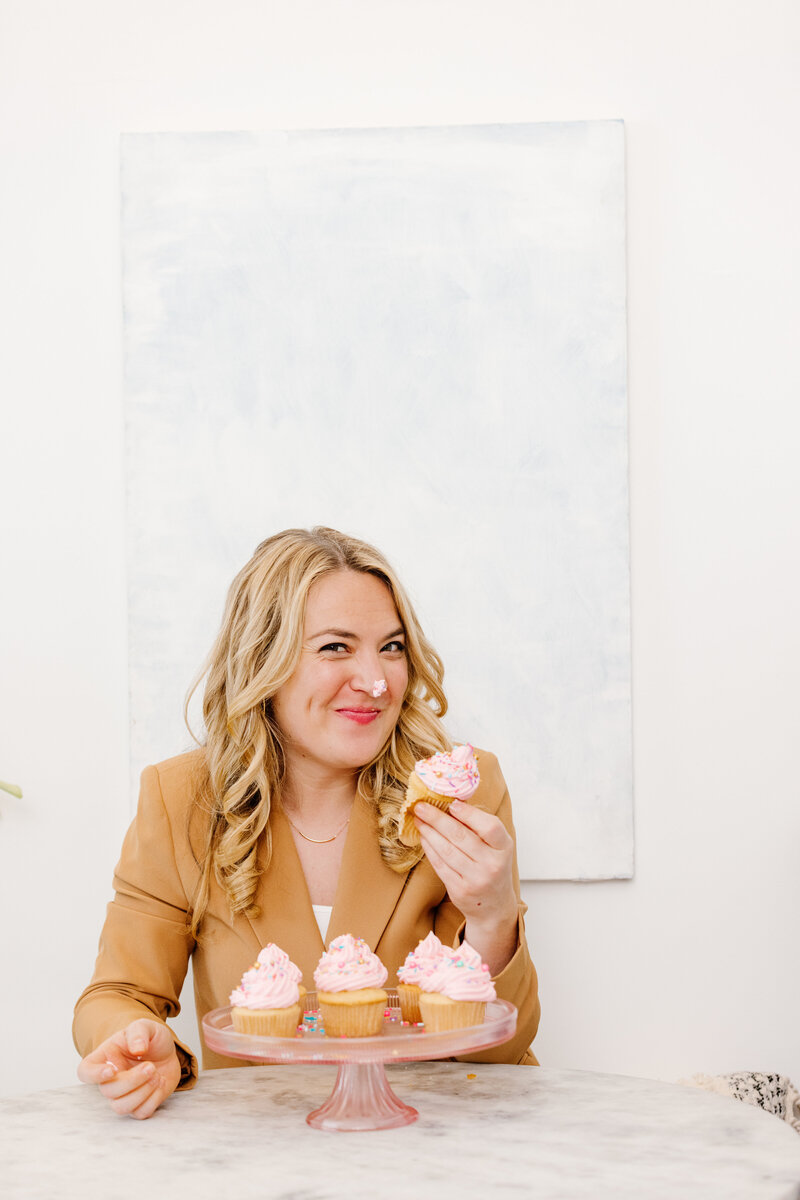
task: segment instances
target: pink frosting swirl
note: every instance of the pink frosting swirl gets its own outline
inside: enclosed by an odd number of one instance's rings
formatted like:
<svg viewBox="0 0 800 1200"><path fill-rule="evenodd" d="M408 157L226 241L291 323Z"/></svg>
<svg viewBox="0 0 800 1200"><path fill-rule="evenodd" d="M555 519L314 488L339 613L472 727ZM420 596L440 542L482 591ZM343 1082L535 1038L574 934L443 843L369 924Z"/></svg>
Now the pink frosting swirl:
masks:
<svg viewBox="0 0 800 1200"><path fill-rule="evenodd" d="M301 971L289 958L288 954L274 943L268 943L259 953L257 957L257 964L270 970L281 970L285 972L299 983L302 977Z"/></svg>
<svg viewBox="0 0 800 1200"><path fill-rule="evenodd" d="M230 995L229 1003L236 1008L265 1009L285 1008L297 1003L299 999L299 983L302 977L300 969L288 959L288 955L275 945L271 943L259 952L257 963L245 972L239 985Z"/></svg>
<svg viewBox="0 0 800 1200"><path fill-rule="evenodd" d="M423 980L418 981L425 992L437 992L457 1001L489 1001L496 998L496 991L487 965L483 963L478 953L465 940L458 948L446 950Z"/></svg>
<svg viewBox="0 0 800 1200"><path fill-rule="evenodd" d="M382 987L388 977L388 971L376 954L372 952L364 940L345 934L331 942L328 949L322 956L314 972L314 979L319 991L336 992Z"/></svg>
<svg viewBox="0 0 800 1200"><path fill-rule="evenodd" d="M432 930L407 956L402 966L398 968L397 975L400 983L421 985L421 979L428 976L435 965L446 953L446 949Z"/></svg>
<svg viewBox="0 0 800 1200"><path fill-rule="evenodd" d="M415 772L430 791L451 798L468 800L476 791L480 781L480 776L472 745L457 745L451 752L439 752L415 764Z"/></svg>

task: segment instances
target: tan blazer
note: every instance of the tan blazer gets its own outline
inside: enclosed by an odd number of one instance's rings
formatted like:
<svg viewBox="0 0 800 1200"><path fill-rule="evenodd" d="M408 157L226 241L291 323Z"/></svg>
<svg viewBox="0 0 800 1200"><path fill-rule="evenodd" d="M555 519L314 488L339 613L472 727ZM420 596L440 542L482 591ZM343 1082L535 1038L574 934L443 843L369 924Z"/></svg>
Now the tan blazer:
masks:
<svg viewBox="0 0 800 1200"><path fill-rule="evenodd" d="M193 963L195 1002L199 1022L209 1010L229 1004L229 995L264 945L273 941L301 968L306 988L314 990L313 973L324 947L288 822L277 805L270 816L273 841L272 861L259 880L260 917L232 916L223 891L213 883L199 943L187 934L187 912L200 874L192 850L202 846L203 813L194 800L205 765L200 749L144 770L138 812L125 838L114 881L116 896L108 907L93 979L76 1004L73 1037L81 1056L140 1016L165 1020L179 1011L179 998L190 956ZM328 940L346 932L364 938L389 970L388 986L395 986L397 966L431 929L449 946L456 943L464 921L426 859L402 875L391 870L380 857L374 813L357 797L347 834L339 881L328 931ZM498 996L515 1004L520 1012L515 1038L501 1046L466 1057L468 1061L536 1063L528 1048L538 1027L539 1009L536 974L527 949L522 918L526 907L520 900L519 946L512 960L495 980ZM472 803L498 815L513 835L509 796L495 756L479 750L481 782ZM181 1086L192 1086L198 1066L190 1050L176 1040L183 1069ZM203 1046L203 1067L233 1067L247 1064L220 1056ZM515 888L520 891L515 863Z"/></svg>

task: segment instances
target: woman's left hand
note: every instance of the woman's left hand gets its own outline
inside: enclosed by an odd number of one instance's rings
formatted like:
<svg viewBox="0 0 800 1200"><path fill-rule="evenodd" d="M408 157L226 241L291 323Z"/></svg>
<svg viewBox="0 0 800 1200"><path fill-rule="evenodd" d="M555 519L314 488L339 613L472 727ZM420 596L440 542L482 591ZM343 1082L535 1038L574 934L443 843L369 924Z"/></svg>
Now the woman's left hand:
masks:
<svg viewBox="0 0 800 1200"><path fill-rule="evenodd" d="M422 801L415 806L414 814L423 848L430 864L445 886L451 900L466 918L465 939L476 949L494 976L507 964L516 949L518 908L512 873L514 850L512 838L498 817L455 799L446 813Z"/></svg>

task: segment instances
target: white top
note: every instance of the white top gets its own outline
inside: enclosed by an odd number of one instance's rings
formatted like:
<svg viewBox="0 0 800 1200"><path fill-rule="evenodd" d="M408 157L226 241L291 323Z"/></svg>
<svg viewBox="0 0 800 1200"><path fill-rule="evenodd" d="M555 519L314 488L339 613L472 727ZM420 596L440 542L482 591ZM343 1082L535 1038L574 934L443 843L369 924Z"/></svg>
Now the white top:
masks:
<svg viewBox="0 0 800 1200"><path fill-rule="evenodd" d="M312 905L313 910L320 932L323 942L327 945L326 937L332 911L332 906L320 905Z"/></svg>

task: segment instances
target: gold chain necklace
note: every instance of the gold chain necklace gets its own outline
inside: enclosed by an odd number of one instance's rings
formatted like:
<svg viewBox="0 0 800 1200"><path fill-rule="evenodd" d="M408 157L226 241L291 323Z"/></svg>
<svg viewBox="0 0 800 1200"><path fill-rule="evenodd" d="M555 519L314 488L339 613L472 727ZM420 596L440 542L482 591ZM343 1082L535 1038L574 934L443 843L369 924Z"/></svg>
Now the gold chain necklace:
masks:
<svg viewBox="0 0 800 1200"><path fill-rule="evenodd" d="M315 839L308 836L301 831L293 822L284 808L284 814L291 827L306 841L315 844L327 844L334 841L344 830L348 826L350 819L349 815L344 823L336 833L331 837L324 839Z"/></svg>

